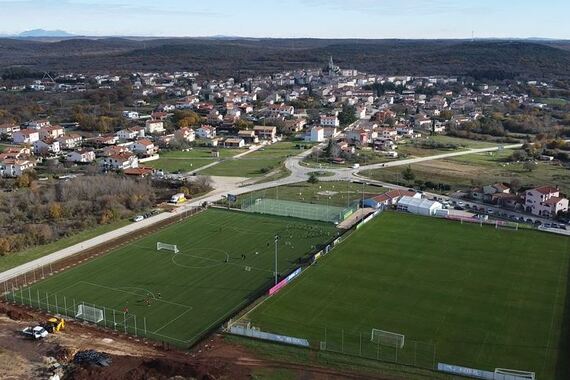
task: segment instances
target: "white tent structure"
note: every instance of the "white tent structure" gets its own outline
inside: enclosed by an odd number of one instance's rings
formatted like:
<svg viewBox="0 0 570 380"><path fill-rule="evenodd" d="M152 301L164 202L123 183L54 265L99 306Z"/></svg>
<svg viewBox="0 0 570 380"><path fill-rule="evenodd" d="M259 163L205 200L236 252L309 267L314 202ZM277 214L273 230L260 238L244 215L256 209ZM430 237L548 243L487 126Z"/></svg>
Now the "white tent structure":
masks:
<svg viewBox="0 0 570 380"><path fill-rule="evenodd" d="M400 210L409 212L414 214L428 216L432 216L436 214L436 210L440 210L444 207L441 203L423 198L416 198L407 196L403 196L398 202L397 207Z"/></svg>

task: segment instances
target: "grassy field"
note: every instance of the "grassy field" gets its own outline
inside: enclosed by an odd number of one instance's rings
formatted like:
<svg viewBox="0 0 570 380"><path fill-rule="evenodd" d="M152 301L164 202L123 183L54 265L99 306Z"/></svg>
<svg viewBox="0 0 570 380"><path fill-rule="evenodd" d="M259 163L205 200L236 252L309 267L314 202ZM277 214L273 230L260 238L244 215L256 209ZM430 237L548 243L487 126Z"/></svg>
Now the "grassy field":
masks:
<svg viewBox="0 0 570 380"><path fill-rule="evenodd" d="M335 225L211 209L147 237L133 242L109 254L49 278L17 293L16 297L34 305L41 303L44 310L49 302L51 312L60 312L67 306L67 314L74 313L81 301L105 309L105 319L99 324L182 346L188 347L205 332L251 301L254 294L273 281L274 253L273 236L278 233L281 237L278 265L281 273L294 269L299 258L311 251L312 247L329 240L336 232ZM157 241L178 245L180 254L164 251L156 252Z"/></svg>
<svg viewBox="0 0 570 380"><path fill-rule="evenodd" d="M403 214L385 213L351 236L330 254L309 269L296 281L252 311L247 317L256 326L265 331L307 338L315 348L323 341L328 349L363 356L394 360L394 350L370 342L372 328L406 334L406 344L397 357L399 363L428 366L435 361L491 370L497 367L534 371L539 379L568 379L568 316L567 291L570 250L568 238L532 231L507 231ZM364 340L360 349L359 338Z"/></svg>
<svg viewBox="0 0 570 380"><path fill-rule="evenodd" d="M219 160L212 156L211 149L207 148L195 148L188 152L178 151L171 151L161 152L159 160L148 162L147 165L157 169L161 169L167 172L189 172ZM230 158L240 153L246 152L242 149L220 149L220 159Z"/></svg>
<svg viewBox="0 0 570 380"><path fill-rule="evenodd" d="M388 190L381 187L341 181L325 181L314 184L311 184L306 182L271 188L238 196L238 203L240 199L250 199L259 197L319 204L343 207L347 207L353 202L362 198L362 194L367 197L384 193Z"/></svg>
<svg viewBox="0 0 570 380"><path fill-rule="evenodd" d="M471 154L443 160L429 161L411 165L417 180L429 181L451 185L452 190L467 190L473 187L500 182L510 183L513 179L518 179L523 186L559 185L563 193L570 193L570 170L551 162L539 162L535 170L530 172L523 168L523 163L510 163L505 159L513 153L510 149L500 152ZM374 179L390 182L402 182L402 168L395 167L369 171L365 171L361 174Z"/></svg>
<svg viewBox="0 0 570 380"><path fill-rule="evenodd" d="M6 256L0 256L0 272L4 271L60 250L89 239L132 223L132 221L126 219L117 222L105 225L101 225L94 228L79 232L68 237L63 238L51 243L34 247L26 250L10 254Z"/></svg>
<svg viewBox="0 0 570 380"><path fill-rule="evenodd" d="M225 161L217 165L206 169L201 173L205 175L224 176L247 177L258 177L268 173L279 168L281 164L287 157L301 153L303 151L296 147L297 143L293 142L279 142L266 147L238 159Z"/></svg>

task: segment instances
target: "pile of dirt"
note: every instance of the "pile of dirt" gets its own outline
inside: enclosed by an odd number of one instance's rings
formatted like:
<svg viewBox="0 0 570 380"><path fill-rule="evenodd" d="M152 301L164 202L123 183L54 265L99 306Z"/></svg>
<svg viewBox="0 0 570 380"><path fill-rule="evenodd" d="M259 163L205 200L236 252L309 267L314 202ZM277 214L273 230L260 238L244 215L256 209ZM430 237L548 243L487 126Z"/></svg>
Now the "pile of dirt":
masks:
<svg viewBox="0 0 570 380"><path fill-rule="evenodd" d="M74 350L68 347L65 347L59 344L55 344L48 352L49 356L53 357L59 361L68 362L73 358L74 354Z"/></svg>
<svg viewBox="0 0 570 380"><path fill-rule="evenodd" d="M33 317L20 309L10 307L9 305L0 303L0 314L4 314L8 316L10 319L15 320L29 320L33 319Z"/></svg>

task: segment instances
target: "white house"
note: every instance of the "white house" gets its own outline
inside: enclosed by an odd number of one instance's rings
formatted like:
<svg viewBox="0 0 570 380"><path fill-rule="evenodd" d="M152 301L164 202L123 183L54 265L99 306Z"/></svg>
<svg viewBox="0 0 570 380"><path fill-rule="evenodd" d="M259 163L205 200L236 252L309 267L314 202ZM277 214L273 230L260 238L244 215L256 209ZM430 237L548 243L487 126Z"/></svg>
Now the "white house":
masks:
<svg viewBox="0 0 570 380"><path fill-rule="evenodd" d="M59 142L53 138L46 137L40 140L34 141L33 146L34 154L39 155L43 155L56 154L61 151Z"/></svg>
<svg viewBox="0 0 570 380"><path fill-rule="evenodd" d="M5 177L19 177L27 170L33 169L36 164L32 161L27 160L9 159L4 159L0 164L0 176Z"/></svg>
<svg viewBox="0 0 570 380"><path fill-rule="evenodd" d="M194 130L190 128L186 127L184 127L177 130L175 131L174 136L178 141L183 141L190 142L195 141L195 139L196 135Z"/></svg>
<svg viewBox="0 0 570 380"><path fill-rule="evenodd" d="M145 132L149 134L162 133L165 131L164 125L163 121L157 120L147 120L145 123Z"/></svg>
<svg viewBox="0 0 570 380"><path fill-rule="evenodd" d="M229 148L243 148L245 145L245 140L242 138L238 138L229 138L224 141L224 147Z"/></svg>
<svg viewBox="0 0 570 380"><path fill-rule="evenodd" d="M138 120L139 118L139 113L134 111L123 111L123 116L129 119L134 120Z"/></svg>
<svg viewBox="0 0 570 380"><path fill-rule="evenodd" d="M338 127L340 126L340 122L337 116L333 115L320 115L320 124L321 126L330 127Z"/></svg>
<svg viewBox="0 0 570 380"><path fill-rule="evenodd" d="M151 156L156 152L156 148L153 142L147 139L139 139L132 144L131 148L134 153L141 155L147 156Z"/></svg>
<svg viewBox="0 0 570 380"><path fill-rule="evenodd" d="M261 140L274 140L276 136L277 128L274 126L254 126L253 130L256 136Z"/></svg>
<svg viewBox="0 0 570 380"><path fill-rule="evenodd" d="M40 119L42 120L37 120L31 121L27 123L27 128L40 130L39 129L47 127L51 125L51 123L46 119Z"/></svg>
<svg viewBox="0 0 570 380"><path fill-rule="evenodd" d="M85 149L81 149L79 150L73 151L68 153L66 159L66 160L70 162L81 163L89 163L93 162L96 158L95 152L92 150Z"/></svg>
<svg viewBox="0 0 570 380"><path fill-rule="evenodd" d="M16 144L32 144L40 139L39 133L37 130L33 129L22 129L24 130L17 131L13 133L12 137L12 141Z"/></svg>
<svg viewBox="0 0 570 380"><path fill-rule="evenodd" d="M216 135L216 131L214 127L207 125L203 125L195 131L198 138L205 139L211 139L215 137Z"/></svg>
<svg viewBox="0 0 570 380"><path fill-rule="evenodd" d="M0 125L0 137L3 135L8 137L12 137L13 133L20 130L20 129L19 125L8 123Z"/></svg>
<svg viewBox="0 0 570 380"><path fill-rule="evenodd" d="M537 188L525 191L525 204L524 206L526 211L538 216L551 218L555 216L560 212L568 211L569 203L568 199L561 197L559 189L549 186L542 186Z"/></svg>
<svg viewBox="0 0 570 380"><path fill-rule="evenodd" d="M68 134L61 136L56 140L59 142L60 146L61 149L66 150L74 149L81 146L82 145L82 141L83 139L81 135L77 134Z"/></svg>
<svg viewBox="0 0 570 380"><path fill-rule="evenodd" d="M325 137L324 136L324 128L315 126L316 127L311 128L310 132L311 133L307 136L309 141L316 142L320 142L324 141Z"/></svg>
<svg viewBox="0 0 570 380"><path fill-rule="evenodd" d="M123 152L106 157L104 157L102 161L102 165L112 170L122 170L130 168L134 168L138 167L138 159L136 155L127 152Z"/></svg>
<svg viewBox="0 0 570 380"><path fill-rule="evenodd" d="M48 138L52 138L56 139L59 137L64 135L64 128L58 125L53 125L55 126L49 126L41 128L37 131L39 131L40 139Z"/></svg>
<svg viewBox="0 0 570 380"><path fill-rule="evenodd" d="M145 136L144 129L143 129L139 127L132 127L134 128L129 128L118 131L116 134L119 139L124 141L129 140L133 140L139 137L143 137Z"/></svg>

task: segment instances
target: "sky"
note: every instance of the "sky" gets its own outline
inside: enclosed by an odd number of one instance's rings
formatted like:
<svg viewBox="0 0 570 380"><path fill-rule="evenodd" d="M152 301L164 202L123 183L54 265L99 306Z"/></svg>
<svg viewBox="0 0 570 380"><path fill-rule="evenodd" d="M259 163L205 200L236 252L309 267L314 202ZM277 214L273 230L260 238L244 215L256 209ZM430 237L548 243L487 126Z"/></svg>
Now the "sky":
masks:
<svg viewBox="0 0 570 380"><path fill-rule="evenodd" d="M0 0L0 10L3 15L0 25L0 34L15 34L27 30L39 28L50 30L59 29L75 34L95 36L183 36L190 37L224 35L231 36L288 38L292 37L342 38L471 38L472 34L477 38L523 38L534 37L570 39L570 0L217 0L211 1L193 0Z"/></svg>

